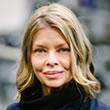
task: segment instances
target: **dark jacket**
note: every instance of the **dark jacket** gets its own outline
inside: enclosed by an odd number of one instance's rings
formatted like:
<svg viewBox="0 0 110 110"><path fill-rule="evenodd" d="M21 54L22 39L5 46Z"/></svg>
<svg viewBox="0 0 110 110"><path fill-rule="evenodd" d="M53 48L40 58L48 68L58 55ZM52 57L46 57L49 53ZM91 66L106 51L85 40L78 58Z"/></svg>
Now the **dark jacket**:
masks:
<svg viewBox="0 0 110 110"><path fill-rule="evenodd" d="M21 98L19 103L15 103L11 105L6 109L9 110L110 110L110 108L96 99L94 98L90 98L86 93L83 88L82 89L80 85L78 85L76 87L76 83L72 82L71 82L67 84L61 89L55 89L55 90L51 92L52 93L46 96L42 96L41 91L40 84L39 86L37 81L32 87L28 88L24 91L21 94Z"/></svg>
<svg viewBox="0 0 110 110"><path fill-rule="evenodd" d="M110 107L109 107L98 100L93 98L90 100L90 106L89 110L110 110ZM20 110L20 106L19 103L14 103L10 105L6 110ZM71 106L69 106L69 108L62 109L63 110L71 110L75 109ZM61 109L60 109L60 110L61 110Z"/></svg>
<svg viewBox="0 0 110 110"><path fill-rule="evenodd" d="M95 98L90 98L86 93L83 88L82 89L80 85L76 85L76 83L72 82L71 82L67 84L61 89L55 89L55 90L51 92L52 93L46 96L42 96L41 91L41 87L39 83L40 82L35 82L31 87L26 89L26 90L21 93L21 97L20 102L16 103L13 104L8 107L7 110L110 110L110 108L101 102L99 101Z"/></svg>

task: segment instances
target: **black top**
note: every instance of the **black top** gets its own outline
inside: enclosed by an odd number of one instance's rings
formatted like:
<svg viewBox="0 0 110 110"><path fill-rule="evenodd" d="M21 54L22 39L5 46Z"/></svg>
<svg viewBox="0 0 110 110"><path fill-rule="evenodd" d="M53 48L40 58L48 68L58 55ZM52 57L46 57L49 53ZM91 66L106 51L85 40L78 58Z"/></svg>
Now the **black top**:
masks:
<svg viewBox="0 0 110 110"><path fill-rule="evenodd" d="M45 96L41 96L41 94L40 83L37 82L31 87L25 90L21 95L21 101L17 103L14 103L8 106L6 110L110 110L110 107L109 107L95 98L91 97L91 98L85 96L87 96L83 89L78 85L77 87L76 84L75 82L70 83L61 89L57 89L50 94L51 95Z"/></svg>
<svg viewBox="0 0 110 110"><path fill-rule="evenodd" d="M35 83L32 87L27 89L22 93L21 97L20 106L21 110L89 110L89 99L90 98L86 97L85 93L81 87L77 85L76 87L76 83L72 82L70 82L67 86L67 84L61 89L62 88L58 89L58 88L51 93L51 94L46 96L42 96L41 93L40 85L37 81L37 83Z"/></svg>

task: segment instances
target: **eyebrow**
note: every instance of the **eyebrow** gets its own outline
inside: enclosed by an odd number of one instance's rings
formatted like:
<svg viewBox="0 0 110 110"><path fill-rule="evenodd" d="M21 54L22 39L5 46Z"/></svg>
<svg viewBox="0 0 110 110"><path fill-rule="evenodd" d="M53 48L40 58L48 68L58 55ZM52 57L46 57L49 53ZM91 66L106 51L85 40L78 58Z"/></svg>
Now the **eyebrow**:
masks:
<svg viewBox="0 0 110 110"><path fill-rule="evenodd" d="M31 47L35 48L38 47L45 48L47 47L41 44L35 44Z"/></svg>
<svg viewBox="0 0 110 110"><path fill-rule="evenodd" d="M60 44L59 44L55 47L57 48L65 46L68 46L69 48L68 44L64 43Z"/></svg>
<svg viewBox="0 0 110 110"><path fill-rule="evenodd" d="M64 46L68 46L69 48L68 44L64 43L62 43L57 45L56 44L55 48L63 47ZM46 48L46 46L42 44L38 43L40 44L34 44L33 47L39 47Z"/></svg>

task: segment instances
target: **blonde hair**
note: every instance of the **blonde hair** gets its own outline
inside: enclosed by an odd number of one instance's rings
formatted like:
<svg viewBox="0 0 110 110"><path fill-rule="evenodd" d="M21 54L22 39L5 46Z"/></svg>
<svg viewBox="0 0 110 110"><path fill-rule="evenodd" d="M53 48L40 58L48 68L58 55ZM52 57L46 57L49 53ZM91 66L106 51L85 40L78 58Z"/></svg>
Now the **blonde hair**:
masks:
<svg viewBox="0 0 110 110"><path fill-rule="evenodd" d="M100 84L98 81L94 76L90 68L90 66L92 63L92 54L91 45L84 32L77 18L72 11L67 8L66 7L59 4L54 3L49 5L43 6L36 10L29 20L28 24L23 36L24 37L22 45L22 53L21 58L17 72L17 77L16 82L18 91L18 95L16 96L20 97L22 91L23 91L30 86L33 82L33 72L30 59L31 59L31 53L32 43L33 37L32 39L33 34L34 34L42 28L46 26L48 26L56 29L62 33L70 47L71 51L71 55L72 59L71 64L71 71L73 76L73 80L77 83L81 85L83 87L87 94L94 96L95 96L96 93L100 91Z"/></svg>

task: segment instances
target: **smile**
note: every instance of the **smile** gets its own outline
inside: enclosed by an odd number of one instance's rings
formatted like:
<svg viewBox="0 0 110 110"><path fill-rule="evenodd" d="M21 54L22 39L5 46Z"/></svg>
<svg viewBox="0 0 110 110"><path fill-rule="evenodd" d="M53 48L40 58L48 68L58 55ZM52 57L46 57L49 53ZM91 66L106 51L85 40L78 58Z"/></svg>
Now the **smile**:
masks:
<svg viewBox="0 0 110 110"><path fill-rule="evenodd" d="M46 77L50 79L56 79L61 77L63 73L63 71L47 71L42 73L46 76L44 77Z"/></svg>

